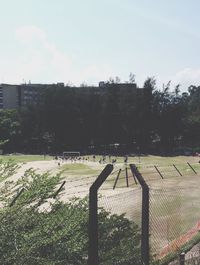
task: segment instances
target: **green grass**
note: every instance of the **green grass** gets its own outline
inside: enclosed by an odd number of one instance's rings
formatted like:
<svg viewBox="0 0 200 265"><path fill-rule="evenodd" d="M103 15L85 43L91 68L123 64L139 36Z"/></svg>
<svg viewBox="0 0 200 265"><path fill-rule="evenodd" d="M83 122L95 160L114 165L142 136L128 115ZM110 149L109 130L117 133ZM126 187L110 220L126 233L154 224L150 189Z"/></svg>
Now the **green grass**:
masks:
<svg viewBox="0 0 200 265"><path fill-rule="evenodd" d="M197 163L199 159L198 157L190 156L183 156L167 157L155 156L147 155L149 156L144 156L140 157L140 164L146 164L159 165L166 166L174 164L181 164L189 162L190 163ZM132 161L130 160L134 161L135 160L137 164L139 161L139 159L131 158L128 160Z"/></svg>
<svg viewBox="0 0 200 265"><path fill-rule="evenodd" d="M192 164L193 163L197 163L200 159L199 157L191 156L177 156L171 157L173 156L168 157L160 156L147 155L143 156L129 156L128 162L129 164L132 163L139 165L155 165L166 166L174 164L181 164L185 163L186 164L188 162ZM112 156L111 159L115 158L117 159L117 163L124 163L124 157L120 156ZM96 158L96 162L97 162L103 157L97 155ZM92 156L88 156L90 157L90 161L94 161L93 160ZM108 155L106 161L108 164Z"/></svg>
<svg viewBox="0 0 200 265"><path fill-rule="evenodd" d="M179 258L179 254L183 252L187 253L189 251L197 244L200 242L200 235L199 233L193 237L190 241L185 244L179 249L179 253L175 252L169 254L162 259L151 264L160 265L167 265L171 262L175 260L178 260Z"/></svg>
<svg viewBox="0 0 200 265"><path fill-rule="evenodd" d="M77 163L73 163L75 164L66 164L62 166L61 167L62 174L65 175L69 174L70 175L76 175L80 176L85 175L83 176L87 175L90 176L88 175L92 175L95 174L93 175L100 173L101 170L94 169L89 166L85 164Z"/></svg>
<svg viewBox="0 0 200 265"><path fill-rule="evenodd" d="M11 159L17 163L22 163L34 161L40 161L51 160L54 158L50 156L46 156L45 158L45 160L43 155L0 155L0 159L1 159L6 162Z"/></svg>
<svg viewBox="0 0 200 265"><path fill-rule="evenodd" d="M192 163L197 163L200 159L200 158L191 156L186 156L166 157L148 155L146 156L140 156L140 160L138 156L130 157L129 158L128 163L133 163L143 165L149 164L152 165L159 165L166 166L170 164L181 164L189 162ZM7 161L11 158L15 161L18 162L42 161L43 161L45 156L41 155L0 155L0 159ZM117 163L123 163L124 161L124 157L116 157L117 159ZM46 156L44 160L50 160L54 158L50 156ZM96 161L99 161L102 156L96 156ZM90 157L90 161L93 161L92 156L88 156ZM106 162L108 163L108 156ZM112 156L113 159L116 156Z"/></svg>

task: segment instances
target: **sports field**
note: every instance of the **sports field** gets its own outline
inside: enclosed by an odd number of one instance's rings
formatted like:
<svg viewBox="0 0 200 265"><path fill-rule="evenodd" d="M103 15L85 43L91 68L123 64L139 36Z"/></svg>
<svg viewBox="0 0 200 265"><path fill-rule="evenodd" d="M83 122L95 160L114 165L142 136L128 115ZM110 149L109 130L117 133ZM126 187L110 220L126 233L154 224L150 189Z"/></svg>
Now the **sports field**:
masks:
<svg viewBox="0 0 200 265"><path fill-rule="evenodd" d="M191 238L187 237L184 240L180 238L196 226L200 219L200 191L200 168L199 157L187 156L168 157L152 156L137 156L133 157L129 157L127 165L124 165L124 157L113 157L117 159L112 173L102 187L99 192L101 196L99 200L99 205L112 212L118 214L125 213L127 217L133 220L140 226L141 222L141 189L140 184L136 183L129 167L131 163L136 164L139 170L146 181L150 188L150 233L151 249L152 253L163 256L167 255L170 251L176 251ZM33 168L40 173L48 171L52 174L62 172L63 180L65 183L64 189L60 195L60 199L64 201L68 200L73 197L83 197L88 195L89 188L99 174L109 161L108 156L104 164L99 164L100 156L96 156L95 159L91 156L86 159L77 161L72 161L54 160L53 157L45 156L37 156L13 155L11 156L1 156L0 158L5 161L11 158L16 162L21 164L21 168L9 179L15 181L21 177L27 168ZM120 169L122 169L116 184L115 182ZM115 189L113 189L115 183Z"/></svg>

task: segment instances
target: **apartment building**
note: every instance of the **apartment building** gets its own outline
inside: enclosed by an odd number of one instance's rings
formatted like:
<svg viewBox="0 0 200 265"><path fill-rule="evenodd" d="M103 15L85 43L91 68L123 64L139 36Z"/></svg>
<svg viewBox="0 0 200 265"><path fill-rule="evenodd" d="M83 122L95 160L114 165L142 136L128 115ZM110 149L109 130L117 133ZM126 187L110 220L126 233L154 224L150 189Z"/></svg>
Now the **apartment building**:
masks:
<svg viewBox="0 0 200 265"><path fill-rule="evenodd" d="M15 109L19 107L19 89L17 85L3 84L1 84L0 87L0 109Z"/></svg>
<svg viewBox="0 0 200 265"><path fill-rule="evenodd" d="M28 84L16 85L4 84L0 84L0 109L16 109L22 107L24 107L31 104L36 104L40 102L41 98L42 92L47 85L39 84Z"/></svg>
<svg viewBox="0 0 200 265"><path fill-rule="evenodd" d="M127 83L111 84L113 83L100 82L98 86L79 86L81 87L64 86L64 83L50 84L26 84L16 85L4 84L0 84L0 109L14 109L40 103L42 100L42 95L45 90L51 87L57 89L61 88L68 89L72 92L87 96L89 95L102 96L109 92L113 93L116 95L120 96L124 94L130 95L130 99L137 98L139 93L141 96L142 89L137 88L136 84Z"/></svg>
<svg viewBox="0 0 200 265"><path fill-rule="evenodd" d="M26 106L31 104L35 104L34 105L40 102L41 100L42 93L44 89L47 85L39 84L23 84L19 86L19 106Z"/></svg>

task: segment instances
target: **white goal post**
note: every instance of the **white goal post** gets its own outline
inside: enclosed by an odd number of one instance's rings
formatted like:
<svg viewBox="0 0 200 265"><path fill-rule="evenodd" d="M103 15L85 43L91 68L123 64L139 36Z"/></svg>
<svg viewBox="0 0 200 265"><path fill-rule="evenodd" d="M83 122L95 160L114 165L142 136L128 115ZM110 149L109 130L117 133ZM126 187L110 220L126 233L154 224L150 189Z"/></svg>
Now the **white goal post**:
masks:
<svg viewBox="0 0 200 265"><path fill-rule="evenodd" d="M70 151L66 151L64 152L63 153L63 157L79 157L80 156L80 152L74 151L68 152Z"/></svg>

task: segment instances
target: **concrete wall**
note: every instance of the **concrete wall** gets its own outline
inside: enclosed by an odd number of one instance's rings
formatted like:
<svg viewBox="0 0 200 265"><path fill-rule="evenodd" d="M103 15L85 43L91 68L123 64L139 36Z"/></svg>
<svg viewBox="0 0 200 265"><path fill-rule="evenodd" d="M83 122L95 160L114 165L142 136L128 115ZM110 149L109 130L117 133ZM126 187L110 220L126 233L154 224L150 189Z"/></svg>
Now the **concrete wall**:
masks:
<svg viewBox="0 0 200 265"><path fill-rule="evenodd" d="M18 90L17 85L11 85L3 84L1 85L3 89L3 109L14 109L18 108L19 104L18 95Z"/></svg>

